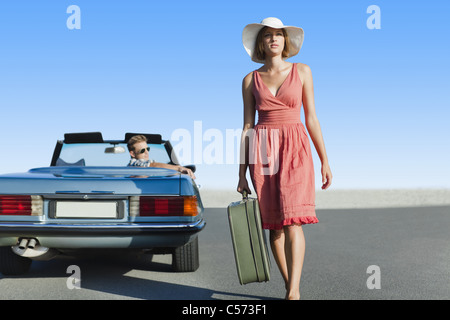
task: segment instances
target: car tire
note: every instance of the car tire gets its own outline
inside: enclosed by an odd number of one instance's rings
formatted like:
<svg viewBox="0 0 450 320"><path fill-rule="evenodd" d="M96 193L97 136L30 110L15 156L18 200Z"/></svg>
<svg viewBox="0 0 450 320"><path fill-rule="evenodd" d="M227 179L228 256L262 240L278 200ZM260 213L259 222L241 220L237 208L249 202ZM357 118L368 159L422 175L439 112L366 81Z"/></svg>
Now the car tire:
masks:
<svg viewBox="0 0 450 320"><path fill-rule="evenodd" d="M194 240L183 246L175 249L173 254L172 267L175 272L192 272L196 271L199 267L199 259L198 240L198 236Z"/></svg>
<svg viewBox="0 0 450 320"><path fill-rule="evenodd" d="M11 247L0 247L0 273L7 276L21 275L26 273L29 271L32 261L31 259L22 257L17 255L12 251Z"/></svg>

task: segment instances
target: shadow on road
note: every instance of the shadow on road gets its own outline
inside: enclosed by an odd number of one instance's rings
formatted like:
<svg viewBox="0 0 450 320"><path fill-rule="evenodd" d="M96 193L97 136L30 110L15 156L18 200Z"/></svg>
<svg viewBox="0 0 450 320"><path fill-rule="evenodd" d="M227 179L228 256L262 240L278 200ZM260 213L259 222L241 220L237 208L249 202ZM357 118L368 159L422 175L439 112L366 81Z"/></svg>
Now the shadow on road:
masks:
<svg viewBox="0 0 450 320"><path fill-rule="evenodd" d="M13 279L58 278L67 278L72 274L65 272L70 265L77 265L81 271L81 289L90 290L116 295L133 299L158 300L194 300L239 299L268 299L268 297L219 291L188 285L148 279L138 276L141 275L148 276L147 272L155 273L159 279L162 273L169 276L174 274L170 264L150 261L147 257L144 262L134 257L114 257L108 254L94 255L91 253L75 257L61 256L49 261L34 261L30 270L26 275L20 276L6 277L0 274L0 279ZM174 275L185 275L187 279L194 273L178 273Z"/></svg>

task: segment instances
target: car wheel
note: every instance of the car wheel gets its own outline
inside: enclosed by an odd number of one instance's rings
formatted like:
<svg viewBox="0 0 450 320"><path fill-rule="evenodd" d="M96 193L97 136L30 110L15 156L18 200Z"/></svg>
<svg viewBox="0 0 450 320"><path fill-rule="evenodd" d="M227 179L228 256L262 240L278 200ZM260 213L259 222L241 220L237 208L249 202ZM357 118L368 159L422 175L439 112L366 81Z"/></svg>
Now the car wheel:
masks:
<svg viewBox="0 0 450 320"><path fill-rule="evenodd" d="M21 275L26 273L29 271L32 261L31 259L22 257L17 255L12 251L11 247L0 247L0 273L7 276L12 275Z"/></svg>
<svg viewBox="0 0 450 320"><path fill-rule="evenodd" d="M173 254L172 267L175 272L193 272L197 270L199 266L199 259L198 240L197 236L193 241L181 247L176 248Z"/></svg>

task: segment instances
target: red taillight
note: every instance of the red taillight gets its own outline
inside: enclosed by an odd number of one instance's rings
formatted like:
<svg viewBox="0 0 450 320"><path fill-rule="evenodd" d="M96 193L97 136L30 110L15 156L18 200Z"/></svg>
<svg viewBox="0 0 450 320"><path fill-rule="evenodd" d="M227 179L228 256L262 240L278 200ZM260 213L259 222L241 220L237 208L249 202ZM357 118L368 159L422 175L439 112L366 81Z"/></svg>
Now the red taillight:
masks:
<svg viewBox="0 0 450 320"><path fill-rule="evenodd" d="M0 195L0 215L32 215L32 196L14 196Z"/></svg>
<svg viewBox="0 0 450 320"><path fill-rule="evenodd" d="M198 214L197 201L196 196L172 197L160 197L144 196L139 198L139 216L194 216Z"/></svg>

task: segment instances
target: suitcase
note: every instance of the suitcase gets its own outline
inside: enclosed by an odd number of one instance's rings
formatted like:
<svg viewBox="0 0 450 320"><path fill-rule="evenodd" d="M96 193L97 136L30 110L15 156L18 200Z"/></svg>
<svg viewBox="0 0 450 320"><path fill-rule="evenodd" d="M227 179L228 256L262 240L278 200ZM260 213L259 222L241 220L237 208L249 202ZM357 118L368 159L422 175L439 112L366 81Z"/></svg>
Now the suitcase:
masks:
<svg viewBox="0 0 450 320"><path fill-rule="evenodd" d="M239 279L241 285L253 282L261 282L270 280L270 261L266 241L265 233L262 226L258 202L256 198L248 198L244 192L242 201L234 202L229 205L227 209L237 271Z"/></svg>

